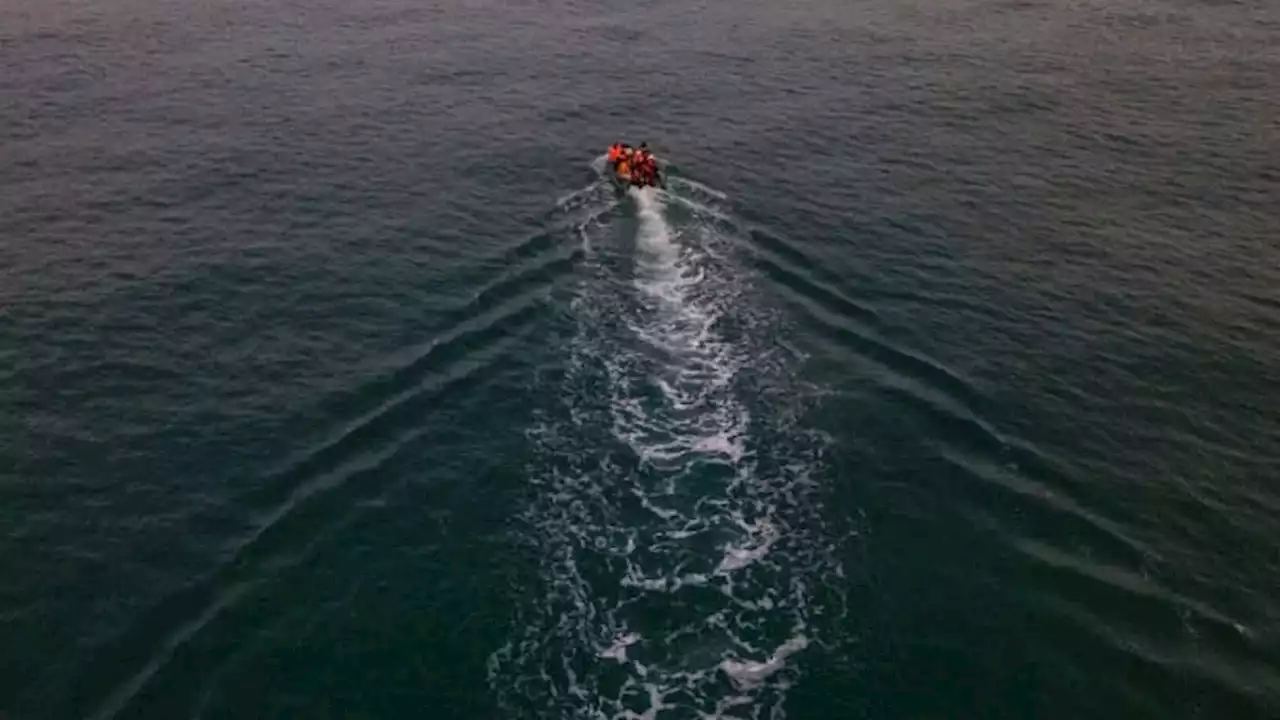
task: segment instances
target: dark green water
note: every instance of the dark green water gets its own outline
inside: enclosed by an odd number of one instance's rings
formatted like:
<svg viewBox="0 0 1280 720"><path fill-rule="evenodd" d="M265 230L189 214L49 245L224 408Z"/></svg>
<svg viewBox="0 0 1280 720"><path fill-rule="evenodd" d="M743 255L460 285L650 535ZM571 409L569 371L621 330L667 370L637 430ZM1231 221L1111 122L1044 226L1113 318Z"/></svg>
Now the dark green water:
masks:
<svg viewBox="0 0 1280 720"><path fill-rule="evenodd" d="M222 0L8 3L0 11L0 715L10 720L90 718L645 718L1262 718L1280 715L1280 217L1280 12L1268 3L1201 0L647 3ZM648 140L673 167L670 192L614 198L591 165L614 139Z"/></svg>

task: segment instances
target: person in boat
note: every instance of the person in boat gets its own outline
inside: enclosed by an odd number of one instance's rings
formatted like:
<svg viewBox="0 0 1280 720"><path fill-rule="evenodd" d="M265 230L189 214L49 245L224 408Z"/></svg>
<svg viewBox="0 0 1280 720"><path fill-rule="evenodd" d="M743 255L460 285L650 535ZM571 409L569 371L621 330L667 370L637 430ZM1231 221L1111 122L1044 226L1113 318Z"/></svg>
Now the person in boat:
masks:
<svg viewBox="0 0 1280 720"><path fill-rule="evenodd" d="M609 167L613 167L621 160L635 151L625 142L614 142L609 148Z"/></svg>
<svg viewBox="0 0 1280 720"><path fill-rule="evenodd" d="M630 177L633 173L634 161L634 153L631 147L624 144L621 148L620 154L612 164L612 166L618 178L624 180Z"/></svg>
<svg viewBox="0 0 1280 720"><path fill-rule="evenodd" d="M637 158L634 162L631 169L631 181L632 185L641 187L653 184L653 169L651 164L651 160L647 161L642 158Z"/></svg>
<svg viewBox="0 0 1280 720"><path fill-rule="evenodd" d="M647 143L642 143L634 153L633 166L642 172L652 161L652 155L648 148Z"/></svg>
<svg viewBox="0 0 1280 720"><path fill-rule="evenodd" d="M632 180L633 184L643 186L657 186L661 184L656 160L648 148L647 143L642 143L636 154L636 158L633 162L633 175Z"/></svg>

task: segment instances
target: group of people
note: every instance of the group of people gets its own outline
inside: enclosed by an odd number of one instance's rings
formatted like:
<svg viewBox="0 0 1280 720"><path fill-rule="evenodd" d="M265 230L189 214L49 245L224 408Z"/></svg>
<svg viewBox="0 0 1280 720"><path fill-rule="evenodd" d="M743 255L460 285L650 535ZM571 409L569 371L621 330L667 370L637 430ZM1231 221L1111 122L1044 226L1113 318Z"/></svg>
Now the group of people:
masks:
<svg viewBox="0 0 1280 720"><path fill-rule="evenodd" d="M645 142L637 148L632 148L629 144L615 143L609 149L607 157L609 165L613 170L620 181L629 182L634 186L658 186L662 185L657 163Z"/></svg>

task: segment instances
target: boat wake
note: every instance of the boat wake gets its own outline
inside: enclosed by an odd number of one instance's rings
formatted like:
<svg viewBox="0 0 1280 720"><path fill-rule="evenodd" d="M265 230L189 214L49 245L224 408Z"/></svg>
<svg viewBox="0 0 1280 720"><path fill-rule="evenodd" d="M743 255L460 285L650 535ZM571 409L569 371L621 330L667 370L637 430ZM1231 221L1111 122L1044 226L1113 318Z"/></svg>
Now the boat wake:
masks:
<svg viewBox="0 0 1280 720"><path fill-rule="evenodd" d="M820 477L826 440L798 423L803 394L792 371L798 358L775 342L779 319L752 295L750 277L733 262L734 233L712 194L691 188L679 200L654 189L634 190L634 236L594 241L582 282L566 307L572 326L556 404L540 410L530 434L536 452L528 470L529 495L516 531L537 565L536 588L523 588L514 633L490 658L490 685L511 717L582 718L781 718L785 692L799 677L799 661L842 605L835 543L823 524ZM622 222L594 228L606 233Z"/></svg>

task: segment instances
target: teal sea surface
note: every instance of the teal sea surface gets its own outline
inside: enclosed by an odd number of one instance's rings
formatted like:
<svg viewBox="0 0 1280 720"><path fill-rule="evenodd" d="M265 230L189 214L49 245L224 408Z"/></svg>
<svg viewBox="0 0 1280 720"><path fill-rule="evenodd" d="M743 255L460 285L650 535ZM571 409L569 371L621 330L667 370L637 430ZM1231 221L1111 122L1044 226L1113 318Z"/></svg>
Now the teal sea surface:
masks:
<svg viewBox="0 0 1280 720"><path fill-rule="evenodd" d="M0 4L0 717L10 720L425 718L432 720L1243 719L1280 717L1280 4L1221 0L825 0L710 2L336 0L17 0ZM669 172L669 188L616 194L602 175L604 149L613 141L649 142Z"/></svg>

